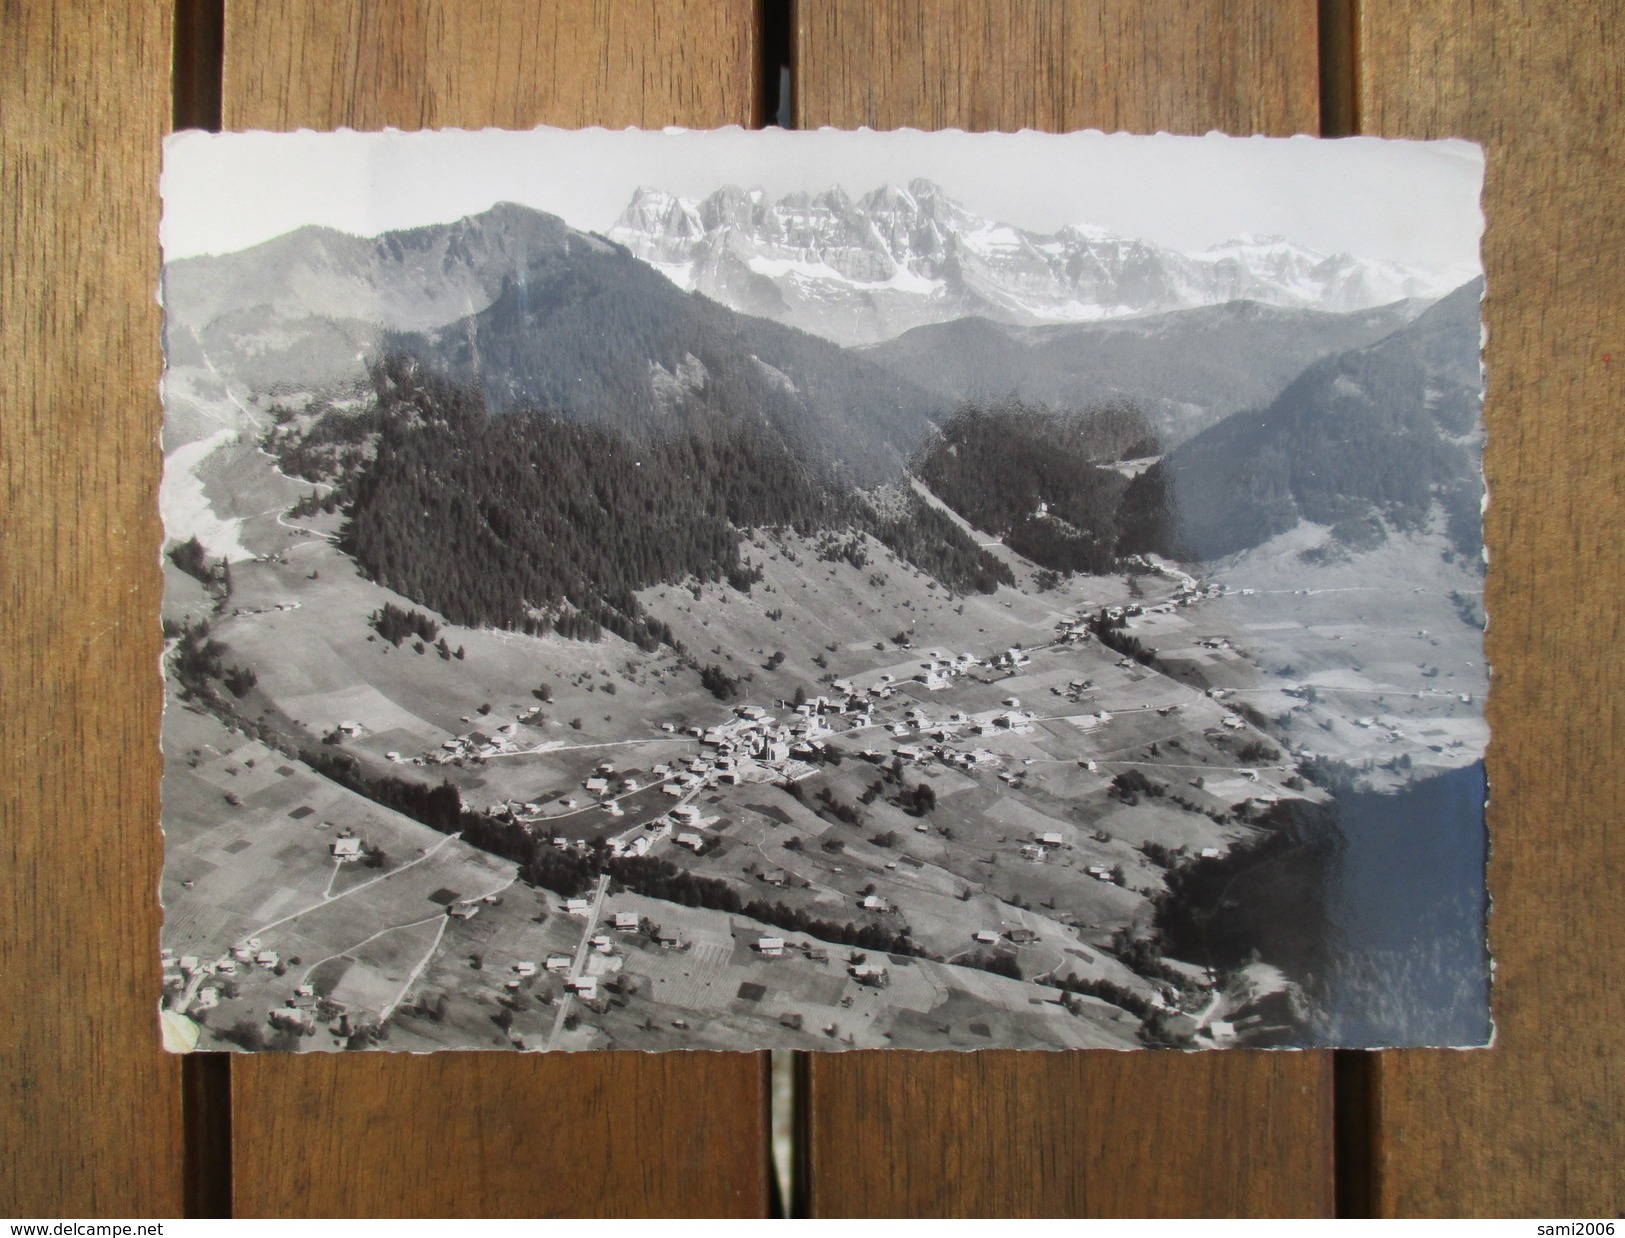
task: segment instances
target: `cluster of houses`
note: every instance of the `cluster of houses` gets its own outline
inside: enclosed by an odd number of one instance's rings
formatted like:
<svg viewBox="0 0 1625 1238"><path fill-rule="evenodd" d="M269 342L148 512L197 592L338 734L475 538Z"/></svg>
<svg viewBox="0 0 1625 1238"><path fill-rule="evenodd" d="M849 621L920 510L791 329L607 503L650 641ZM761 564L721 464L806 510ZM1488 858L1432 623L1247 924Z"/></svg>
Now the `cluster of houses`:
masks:
<svg viewBox="0 0 1625 1238"><path fill-rule="evenodd" d="M173 949L165 948L160 951L161 966L166 973L173 973L189 979L201 976L231 976L239 974L240 968L251 969L275 970L281 961L278 951L264 948L259 938L250 937L234 946L229 952L213 960L206 960L195 954L184 954L177 956Z"/></svg>
<svg viewBox="0 0 1625 1238"><path fill-rule="evenodd" d="M689 733L699 740L703 753L689 763L689 769L675 779L680 795L709 777L713 782L741 782L746 763L766 767L769 778L797 778L811 771L802 763L816 754L822 739L833 731L826 715L849 713L848 705L823 695L794 706L794 720L780 721L760 705L739 706L730 720L709 728L691 727Z"/></svg>
<svg viewBox="0 0 1625 1238"><path fill-rule="evenodd" d="M919 708L911 708L901 721L887 728L894 739L917 735L923 742L897 744L888 753L871 747L864 750L861 756L875 762L882 762L893 756L915 763L936 759L947 765L963 769L1001 764L1003 759L995 752L982 748L961 749L948 747L950 741L957 739L1031 733L1034 729L1034 715L1021 709L1018 697L1005 698L1002 709L971 715L955 709L946 719L932 720Z"/></svg>
<svg viewBox="0 0 1625 1238"><path fill-rule="evenodd" d="M167 947L159 951L165 989L182 990L181 1004L194 1004L203 1010L217 1006L222 996L219 988L204 984L212 978L229 979L254 970L275 971L284 964L278 951L265 948L258 937L250 937L238 943L228 952L215 959L207 959L193 953L179 954Z"/></svg>
<svg viewBox="0 0 1625 1238"><path fill-rule="evenodd" d="M447 764L460 759L476 758L481 759L513 752L519 722L508 722L493 728L494 734L478 729L442 742L437 750L426 755L422 760L429 763Z"/></svg>

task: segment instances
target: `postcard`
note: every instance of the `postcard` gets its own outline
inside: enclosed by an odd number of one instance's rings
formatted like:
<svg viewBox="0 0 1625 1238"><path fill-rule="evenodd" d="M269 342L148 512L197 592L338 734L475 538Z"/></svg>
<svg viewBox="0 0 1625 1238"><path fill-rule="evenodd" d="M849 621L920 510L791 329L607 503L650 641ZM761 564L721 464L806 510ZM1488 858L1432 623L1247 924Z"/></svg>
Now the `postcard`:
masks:
<svg viewBox="0 0 1625 1238"><path fill-rule="evenodd" d="M1486 895L1480 149L1470 143L1020 133L539 131L181 134L167 141L163 177L163 833L161 1030L174 1051L1138 1048L1478 1046L1491 1040Z"/></svg>

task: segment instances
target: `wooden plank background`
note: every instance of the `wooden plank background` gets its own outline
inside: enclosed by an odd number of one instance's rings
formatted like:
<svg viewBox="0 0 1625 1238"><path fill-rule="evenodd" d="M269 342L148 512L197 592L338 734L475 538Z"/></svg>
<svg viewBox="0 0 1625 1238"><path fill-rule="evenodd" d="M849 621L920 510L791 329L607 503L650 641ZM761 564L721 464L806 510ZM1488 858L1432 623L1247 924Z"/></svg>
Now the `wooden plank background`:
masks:
<svg viewBox="0 0 1625 1238"><path fill-rule="evenodd" d="M359 1062L326 1055L242 1058L232 1063L232 1199L235 1216L277 1215L295 1206L315 1215L765 1215L768 1199L766 1055L685 1053L574 1056L454 1054L418 1058L378 1054ZM540 5L514 0L502 4L313 2L226 6L222 118L230 129L484 127L749 124L755 112L755 44L748 9L719 0Z"/></svg>
<svg viewBox="0 0 1625 1238"><path fill-rule="evenodd" d="M806 1086L808 1207L816 1215L1331 1215L1334 1194L1331 1055L1239 1053L1224 1056L983 1052L968 1056L872 1052L811 1059ZM1315 132L1319 110L1317 17L1314 0L1252 0L1224 5L1143 0L1017 6L992 0L923 6L898 0L803 5L796 30L796 113L799 126L1168 131Z"/></svg>
<svg viewBox="0 0 1625 1238"><path fill-rule="evenodd" d="M793 9L794 118L801 125L1266 132L1330 131L1476 138L1489 146L1488 367L1492 837L1498 1046L1490 1052L1342 1055L1334 1101L1332 1055L860 1054L812 1059L803 1070L803 1204L817 1214L1318 1214L1369 1207L1380 1214L1620 1215L1625 1154L1625 921L1616 913L1625 656L1621 654L1621 245L1625 95L1617 16L1609 5L1453 0L1416 10L1355 0L938 0L826 0ZM14 1216L179 1215L191 1166L193 1209L219 1204L243 1214L765 1214L768 1204L764 1067L761 1054L242 1058L182 1072L155 1038L158 716L156 174L171 107L171 46L196 70L176 84L182 112L218 101L228 127L753 124L766 114L762 6L742 0L339 4L182 1L147 0L104 6L61 0L0 7L0 178L6 204L0 283L0 845L6 879L0 940L0 1210ZM190 38L212 11L224 38L222 75L209 38Z"/></svg>
<svg viewBox="0 0 1625 1238"><path fill-rule="evenodd" d="M1357 118L1362 131L1387 136L1467 136L1487 145L1487 510L1490 715L1492 950L1496 960L1497 1047L1488 1054L1409 1052L1382 1056L1375 1074L1374 1203L1381 1214L1625 1215L1625 920L1621 908L1625 634L1621 618L1625 463L1625 322L1621 294L1625 208L1625 48L1616 5L1462 1L1402 14L1382 5L1360 6Z"/></svg>
<svg viewBox="0 0 1625 1238"><path fill-rule="evenodd" d="M159 140L169 119L170 6L157 0L132 0L113 9L89 3L0 5L0 194L0 487L0 1082L0 1211L12 1215L178 1215L182 1206L180 1068L157 1044L159 871L157 723L161 706L157 486L159 467L157 252Z"/></svg>

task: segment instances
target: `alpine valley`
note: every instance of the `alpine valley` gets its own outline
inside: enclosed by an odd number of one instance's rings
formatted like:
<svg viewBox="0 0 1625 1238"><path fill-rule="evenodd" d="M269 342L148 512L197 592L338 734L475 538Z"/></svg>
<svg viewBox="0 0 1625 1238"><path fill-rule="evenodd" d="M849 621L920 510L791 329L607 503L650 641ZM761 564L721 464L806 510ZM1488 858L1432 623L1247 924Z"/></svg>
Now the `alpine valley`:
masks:
<svg viewBox="0 0 1625 1238"><path fill-rule="evenodd" d="M1472 949L1440 950L1440 933L1482 935L1481 907L1417 891L1411 944L1361 950L1344 875L1375 871L1354 822L1405 801L1434 814L1389 850L1482 833L1481 806L1437 788L1474 770L1485 745L1477 273L1413 269L1251 236L1189 255L1080 224L1047 234L974 216L929 181L848 197L841 189L778 198L725 186L697 202L641 188L606 234L510 202L453 222L363 238L311 226L239 252L165 265L165 1027L173 1045L243 1049L1081 1047L1463 1043L1484 1032L1475 1005L1439 1012Z"/></svg>

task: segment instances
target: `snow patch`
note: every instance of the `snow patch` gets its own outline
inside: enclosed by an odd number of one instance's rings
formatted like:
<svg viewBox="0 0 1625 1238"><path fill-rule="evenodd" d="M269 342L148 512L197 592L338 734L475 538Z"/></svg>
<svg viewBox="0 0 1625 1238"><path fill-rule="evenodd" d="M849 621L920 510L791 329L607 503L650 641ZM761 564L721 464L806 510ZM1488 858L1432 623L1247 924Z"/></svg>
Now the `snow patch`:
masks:
<svg viewBox="0 0 1625 1238"><path fill-rule="evenodd" d="M211 559L225 558L235 563L255 557L241 542L242 518L221 518L213 509L206 496L203 483L196 474L206 459L219 448L239 441L239 432L228 427L167 453L160 488L159 505L167 539L182 543L195 536Z"/></svg>

